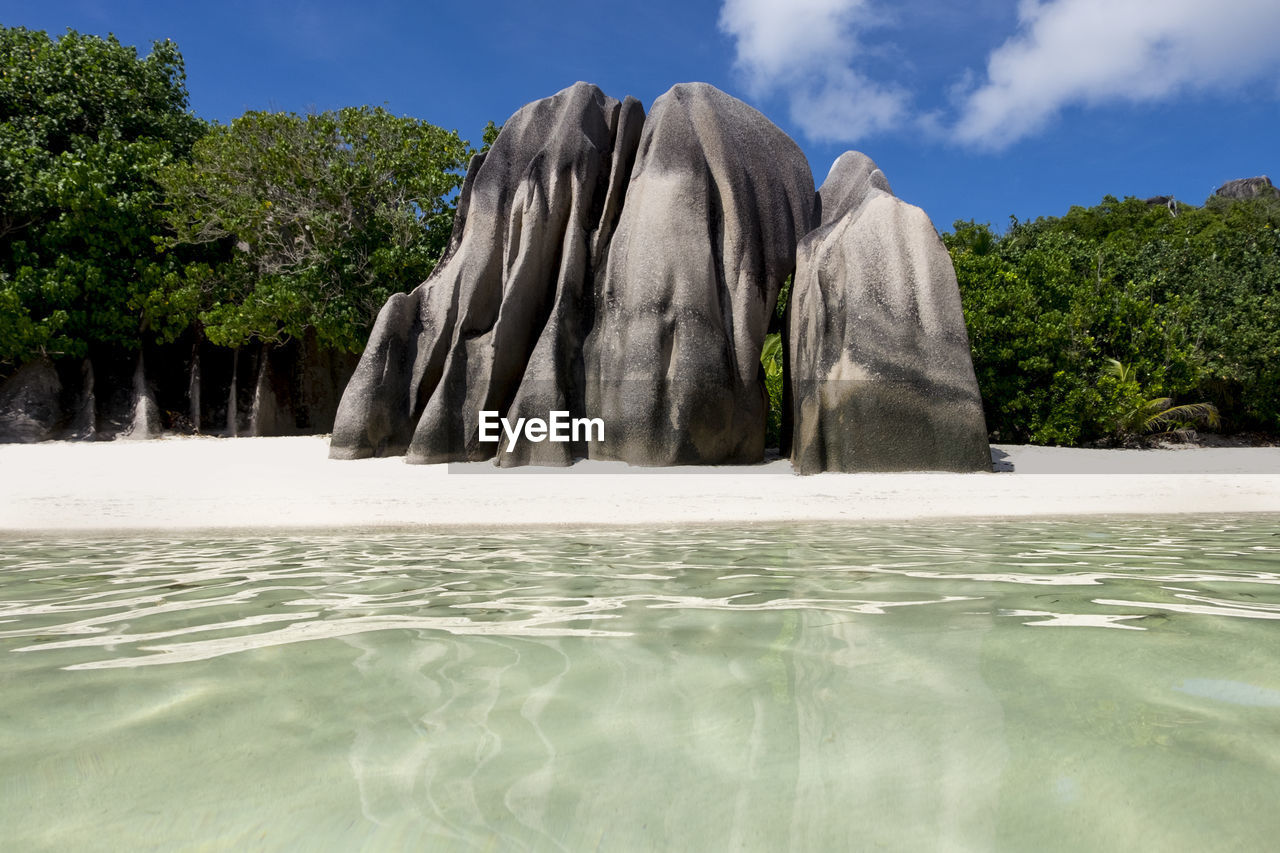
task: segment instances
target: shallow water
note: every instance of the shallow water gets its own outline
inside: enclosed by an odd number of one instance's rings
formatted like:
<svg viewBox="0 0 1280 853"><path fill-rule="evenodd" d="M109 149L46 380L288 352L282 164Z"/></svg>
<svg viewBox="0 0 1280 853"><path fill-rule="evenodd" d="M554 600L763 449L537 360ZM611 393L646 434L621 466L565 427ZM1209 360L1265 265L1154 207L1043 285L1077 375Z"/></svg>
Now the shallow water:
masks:
<svg viewBox="0 0 1280 853"><path fill-rule="evenodd" d="M1280 830L1280 517L1246 519L974 522L952 525L638 529L481 534L397 533L147 539L0 540L0 834L6 849L617 850L1134 850L1268 849Z"/></svg>

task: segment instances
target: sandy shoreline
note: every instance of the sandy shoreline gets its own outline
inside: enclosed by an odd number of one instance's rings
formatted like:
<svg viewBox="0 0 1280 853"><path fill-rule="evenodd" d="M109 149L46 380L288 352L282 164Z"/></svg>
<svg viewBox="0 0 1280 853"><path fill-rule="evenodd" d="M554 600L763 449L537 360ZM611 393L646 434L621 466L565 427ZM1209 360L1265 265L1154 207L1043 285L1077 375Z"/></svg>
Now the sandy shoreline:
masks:
<svg viewBox="0 0 1280 853"><path fill-rule="evenodd" d="M410 466L398 458L345 461L328 460L326 437L295 438L176 438L147 442L0 444L0 533L17 534L47 531L244 530L400 527L448 528L529 525L756 523L795 521L859 521L925 518L1143 514L1280 513L1280 448L1230 448L1163 450L1095 450L994 446L995 474L877 474L796 476L785 460L751 467L638 469L615 463L584 462L567 469L498 469L488 464Z"/></svg>

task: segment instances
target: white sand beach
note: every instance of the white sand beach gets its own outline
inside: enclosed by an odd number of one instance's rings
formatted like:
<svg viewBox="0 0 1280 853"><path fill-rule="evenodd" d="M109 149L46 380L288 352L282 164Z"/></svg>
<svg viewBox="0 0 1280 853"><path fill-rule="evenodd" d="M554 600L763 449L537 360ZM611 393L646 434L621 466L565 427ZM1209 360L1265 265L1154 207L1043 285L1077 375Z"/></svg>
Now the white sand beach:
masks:
<svg viewBox="0 0 1280 853"><path fill-rule="evenodd" d="M755 466L643 469L610 462L581 462L570 469L499 469L490 464L406 465L400 457L354 461L329 461L326 437L296 438L169 438L146 442L8 444L0 447L0 532L15 533L48 530L236 530L364 528L492 528L496 526L739 523L1081 515L1280 512L1280 448L1185 448L1181 450L1071 450L1067 448L993 446L997 474L794 474L786 459Z"/></svg>
<svg viewBox="0 0 1280 853"><path fill-rule="evenodd" d="M327 459L327 437L284 438L171 438L146 442L56 443L0 446L0 532L12 533L51 531L241 530L400 527L507 527L517 525L576 525L742 523L1135 514L1280 513L1280 448L1196 448L1149 450L1091 450L994 445L995 473L827 474L799 477L785 460L745 467L632 468L620 463L582 462L568 469L527 468L499 469L489 464L409 466L400 458L336 461Z"/></svg>

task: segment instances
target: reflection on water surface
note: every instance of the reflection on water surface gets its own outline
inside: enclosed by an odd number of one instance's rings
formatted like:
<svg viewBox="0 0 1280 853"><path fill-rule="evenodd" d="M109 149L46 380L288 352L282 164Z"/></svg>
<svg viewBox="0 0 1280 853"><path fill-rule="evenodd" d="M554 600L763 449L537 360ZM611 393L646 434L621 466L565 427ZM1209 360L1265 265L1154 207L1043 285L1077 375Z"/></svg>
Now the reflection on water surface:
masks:
<svg viewBox="0 0 1280 853"><path fill-rule="evenodd" d="M0 541L0 833L24 848L233 846L263 849L753 849L1252 849L1280 834L1274 798L1280 771L1280 518L1259 519L971 522L958 526L838 526L562 531L494 534L356 533L163 541L135 538Z"/></svg>

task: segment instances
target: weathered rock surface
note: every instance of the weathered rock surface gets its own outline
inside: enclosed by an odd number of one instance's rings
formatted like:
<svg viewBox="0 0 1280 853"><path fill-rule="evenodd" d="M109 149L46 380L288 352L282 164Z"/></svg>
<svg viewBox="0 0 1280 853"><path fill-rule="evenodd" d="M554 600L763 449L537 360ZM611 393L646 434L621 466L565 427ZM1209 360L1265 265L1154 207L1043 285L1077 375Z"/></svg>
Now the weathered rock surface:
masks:
<svg viewBox="0 0 1280 853"><path fill-rule="evenodd" d="M1216 190L1215 195L1232 199L1247 199L1274 192L1275 189L1269 177L1265 176L1238 179L1227 182Z"/></svg>
<svg viewBox="0 0 1280 853"><path fill-rule="evenodd" d="M759 461L762 457L766 404L758 356L780 284L793 267L796 241L811 225L814 197L812 178L800 148L757 111L706 84L679 85L658 99L647 121L638 101L609 99L596 87L580 83L513 115L486 156L473 162L461 194L451 250L430 278L410 294L393 296L380 314L364 355L339 407L330 452L335 459L404 453L412 463L492 459L503 465L563 465L583 456L618 459L641 465ZM604 420L604 442L479 442L479 411L496 411L512 422L557 411Z"/></svg>
<svg viewBox="0 0 1280 853"><path fill-rule="evenodd" d="M763 458L767 404L760 355L781 284L795 270L786 334L794 463L801 470L990 470L985 425L951 260L924 212L897 199L873 161L852 151L839 159L818 195L804 156L794 142L756 110L706 84L679 84L656 101L648 118L633 98L620 102L581 82L512 116L487 155L473 160L463 188L450 249L431 277L414 291L388 300L338 410L331 447L332 458L404 454L411 463L494 459L499 465L564 464L583 456L647 465L751 463ZM559 411L604 422L604 441L480 441L480 411L494 411L511 422Z"/></svg>
<svg viewBox="0 0 1280 853"><path fill-rule="evenodd" d="M47 359L35 359L24 364L0 386L0 443L31 443L52 439L63 415L61 403L62 383L52 362Z"/></svg>
<svg viewBox="0 0 1280 853"><path fill-rule="evenodd" d="M643 109L633 98L620 102L581 82L551 97L526 106L510 118L487 155L473 159L461 194L450 250L428 280L411 293L394 295L380 313L363 356L339 406L330 450L334 459L405 453L409 462L439 462L498 457L501 464L567 464L578 449L569 444L520 442L509 455L504 445L477 441L479 410L496 410L513 419L527 414L545 418L550 410L583 412L582 336L590 325L593 271L601 267L619 212L643 122Z"/></svg>
<svg viewBox="0 0 1280 853"><path fill-rule="evenodd" d="M820 190L821 224L801 241L788 315L788 335L793 418L792 459L799 472L934 470L957 471L991 470L986 429L952 262L925 212L894 197L884 176L867 156L853 151L840 156Z"/></svg>
<svg viewBox="0 0 1280 853"><path fill-rule="evenodd" d="M767 401L760 365L761 349L780 286L794 267L796 243L812 224L814 203L813 181L806 159L794 142L756 110L707 84L682 84L658 98L651 109L604 274L597 282L596 320L586 344L587 410L605 421L608 440L591 455L642 465L749 463L762 459Z"/></svg>
<svg viewBox="0 0 1280 853"><path fill-rule="evenodd" d="M1178 216L1178 202L1173 196L1167 195L1161 195L1146 198L1144 202L1148 207L1158 206L1162 206L1169 210L1172 216Z"/></svg>

